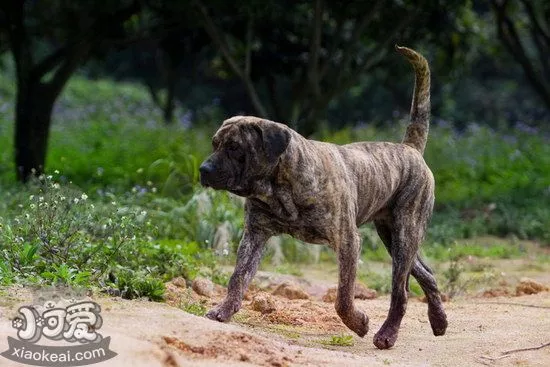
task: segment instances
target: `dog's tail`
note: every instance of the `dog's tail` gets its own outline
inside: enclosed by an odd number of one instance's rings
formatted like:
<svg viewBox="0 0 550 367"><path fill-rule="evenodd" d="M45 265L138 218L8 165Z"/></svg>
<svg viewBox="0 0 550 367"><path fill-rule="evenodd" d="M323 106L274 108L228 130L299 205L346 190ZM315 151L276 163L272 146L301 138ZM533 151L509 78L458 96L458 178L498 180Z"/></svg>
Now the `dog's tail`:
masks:
<svg viewBox="0 0 550 367"><path fill-rule="evenodd" d="M413 147L423 154L426 145L429 129L430 107L430 69L427 61L422 55L411 49L404 47L396 46L396 50L406 57L413 66L415 73L415 83L413 97L410 114L411 121L407 128L403 143Z"/></svg>

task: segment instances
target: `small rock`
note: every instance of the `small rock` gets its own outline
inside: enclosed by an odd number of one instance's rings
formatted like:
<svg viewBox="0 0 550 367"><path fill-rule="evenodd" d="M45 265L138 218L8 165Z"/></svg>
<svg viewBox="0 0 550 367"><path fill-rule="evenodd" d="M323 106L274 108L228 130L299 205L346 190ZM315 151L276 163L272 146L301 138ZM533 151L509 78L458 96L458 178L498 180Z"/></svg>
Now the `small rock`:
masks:
<svg viewBox="0 0 550 367"><path fill-rule="evenodd" d="M192 289L198 294L202 296L211 297L214 295L214 284L208 279L198 277L200 278L195 278L192 283Z"/></svg>
<svg viewBox="0 0 550 367"><path fill-rule="evenodd" d="M358 299L364 300L369 299L374 299L378 296L376 290L373 290L360 283L356 283L355 286L355 298Z"/></svg>
<svg viewBox="0 0 550 367"><path fill-rule="evenodd" d="M309 295L304 291L297 286L293 284L287 283L281 283L271 294L284 297L291 300L298 299L309 299Z"/></svg>
<svg viewBox="0 0 550 367"><path fill-rule="evenodd" d="M550 289L548 287L532 279L526 278L522 278L519 283L516 287L516 296L535 294L545 291L547 291Z"/></svg>
<svg viewBox="0 0 550 367"><path fill-rule="evenodd" d="M275 311L276 309L275 303L270 295L266 293L262 292L255 295L252 300L251 307L254 311L261 312L263 314L267 314Z"/></svg>
<svg viewBox="0 0 550 367"><path fill-rule="evenodd" d="M363 300L368 299L373 299L377 297L377 292L374 290L368 288L360 283L356 283L355 287L355 291L354 298ZM324 296L322 298L323 301L328 303L335 302L337 295L337 287L333 287L328 289Z"/></svg>
<svg viewBox="0 0 550 367"><path fill-rule="evenodd" d="M337 294L337 289L336 287L332 287L331 289L330 287L322 298L323 301L329 303L335 302Z"/></svg>
<svg viewBox="0 0 550 367"><path fill-rule="evenodd" d="M183 288L187 288L186 280L182 277L177 277L173 279L172 279L171 283L175 285L176 287Z"/></svg>
<svg viewBox="0 0 550 367"><path fill-rule="evenodd" d="M250 284L243 297L243 299L247 301L251 301L254 297L255 294L258 293L259 289L257 285L253 283L251 284Z"/></svg>
<svg viewBox="0 0 550 367"><path fill-rule="evenodd" d="M492 298L496 297L509 296L510 294L509 290L503 287L499 287L495 288L491 288L486 290L482 293L482 297L487 298Z"/></svg>

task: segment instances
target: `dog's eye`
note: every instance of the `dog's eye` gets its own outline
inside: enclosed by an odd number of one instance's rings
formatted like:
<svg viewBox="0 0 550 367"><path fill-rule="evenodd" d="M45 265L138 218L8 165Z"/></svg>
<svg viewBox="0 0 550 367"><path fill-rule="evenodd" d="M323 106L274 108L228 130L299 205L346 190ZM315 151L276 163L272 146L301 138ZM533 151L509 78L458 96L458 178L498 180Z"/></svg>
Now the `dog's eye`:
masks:
<svg viewBox="0 0 550 367"><path fill-rule="evenodd" d="M219 144L219 140L214 138L212 141L212 146L215 151L218 148Z"/></svg>
<svg viewBox="0 0 550 367"><path fill-rule="evenodd" d="M233 141L229 143L227 149L230 151L235 151L239 149L240 145L238 143Z"/></svg>

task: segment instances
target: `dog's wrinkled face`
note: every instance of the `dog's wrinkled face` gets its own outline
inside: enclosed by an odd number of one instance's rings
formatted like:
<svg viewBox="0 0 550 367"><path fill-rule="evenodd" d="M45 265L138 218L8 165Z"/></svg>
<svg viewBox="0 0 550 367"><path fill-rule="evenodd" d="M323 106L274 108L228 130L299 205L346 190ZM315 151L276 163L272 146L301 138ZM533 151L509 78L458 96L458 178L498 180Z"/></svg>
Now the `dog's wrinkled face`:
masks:
<svg viewBox="0 0 550 367"><path fill-rule="evenodd" d="M200 181L203 186L226 190L241 196L250 196L253 192L253 183L269 175L277 165L279 158L288 146L290 139L289 129L280 124L254 117L236 116L225 121L212 139L213 154L200 165Z"/></svg>

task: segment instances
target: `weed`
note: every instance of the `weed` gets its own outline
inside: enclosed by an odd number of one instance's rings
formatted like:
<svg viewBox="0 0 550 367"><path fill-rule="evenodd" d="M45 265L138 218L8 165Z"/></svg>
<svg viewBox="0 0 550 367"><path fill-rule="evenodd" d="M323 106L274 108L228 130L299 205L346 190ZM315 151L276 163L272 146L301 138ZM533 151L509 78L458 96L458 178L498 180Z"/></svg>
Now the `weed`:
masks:
<svg viewBox="0 0 550 367"><path fill-rule="evenodd" d="M466 292L470 288L484 284L491 283L496 279L496 275L487 268L481 272L467 273L463 255L458 253L451 255L449 266L443 273L444 282L442 287L443 292L447 294L449 298L453 298Z"/></svg>
<svg viewBox="0 0 550 367"><path fill-rule="evenodd" d="M195 301L194 302L190 296L186 299L181 301L179 307L184 311L191 314L198 316L203 316L206 314L207 310L206 300Z"/></svg>
<svg viewBox="0 0 550 367"><path fill-rule="evenodd" d="M304 274L301 270L299 265L294 263L288 263L288 262L280 265L275 268L275 272L283 274L288 274L300 277Z"/></svg>
<svg viewBox="0 0 550 367"><path fill-rule="evenodd" d="M464 268L461 259L463 258L460 256L456 256L451 259L448 269L443 272L443 275L445 279L445 283L443 287L444 292L450 297L448 298L453 298L457 295L465 291L467 287L467 282L462 279Z"/></svg>
<svg viewBox="0 0 550 367"><path fill-rule="evenodd" d="M322 345L341 346L353 346L354 344L354 340L352 335L334 335L327 339L320 340L319 343L324 344Z"/></svg>
<svg viewBox="0 0 550 367"><path fill-rule="evenodd" d="M391 292L391 275L388 273L381 274L376 272L370 271L364 272L359 272L358 277L368 288L376 290L378 293L385 294Z"/></svg>
<svg viewBox="0 0 550 367"><path fill-rule="evenodd" d="M128 299L143 298L147 298L152 301L162 301L164 298L164 293L165 289L164 284L161 280L149 274L147 274L141 271L136 271L129 269L122 269L115 274L117 274L113 283L114 288L120 291L120 295L124 298Z"/></svg>

